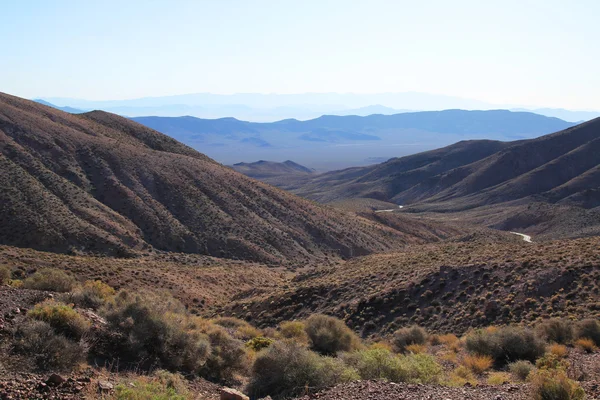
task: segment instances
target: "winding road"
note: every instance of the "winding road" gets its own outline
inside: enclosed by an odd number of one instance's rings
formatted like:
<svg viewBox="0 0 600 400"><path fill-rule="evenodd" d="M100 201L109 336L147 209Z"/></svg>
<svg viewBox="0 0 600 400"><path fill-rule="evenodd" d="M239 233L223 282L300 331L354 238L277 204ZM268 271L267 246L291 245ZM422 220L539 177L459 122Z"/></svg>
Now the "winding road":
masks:
<svg viewBox="0 0 600 400"><path fill-rule="evenodd" d="M400 208L396 209L388 209L380 210L376 210L375 213L389 212L398 211L396 210L401 209L404 207L401 205L397 206Z"/></svg>
<svg viewBox="0 0 600 400"><path fill-rule="evenodd" d="M512 234L518 235L522 237L525 242L532 243L532 239L531 236L524 234L516 232L509 232Z"/></svg>

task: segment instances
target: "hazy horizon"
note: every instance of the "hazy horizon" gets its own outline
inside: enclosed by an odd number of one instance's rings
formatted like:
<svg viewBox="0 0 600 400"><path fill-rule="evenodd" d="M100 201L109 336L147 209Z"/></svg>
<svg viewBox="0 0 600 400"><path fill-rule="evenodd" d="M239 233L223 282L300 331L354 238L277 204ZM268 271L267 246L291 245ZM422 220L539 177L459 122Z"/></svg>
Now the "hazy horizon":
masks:
<svg viewBox="0 0 600 400"><path fill-rule="evenodd" d="M402 1L310 1L299 3L267 1L130 1L80 2L72 0L35 1L9 2L3 6L4 21L0 28L4 61L0 66L0 86L2 91L26 98L134 99L191 93L425 93L476 100L487 104L579 110L600 110L600 78L596 72L600 67L600 57L593 50L600 28L595 19L600 9L600 4L590 0L568 3L556 0L508 1L497 3L463 0L450 3L439 0L425 3Z"/></svg>

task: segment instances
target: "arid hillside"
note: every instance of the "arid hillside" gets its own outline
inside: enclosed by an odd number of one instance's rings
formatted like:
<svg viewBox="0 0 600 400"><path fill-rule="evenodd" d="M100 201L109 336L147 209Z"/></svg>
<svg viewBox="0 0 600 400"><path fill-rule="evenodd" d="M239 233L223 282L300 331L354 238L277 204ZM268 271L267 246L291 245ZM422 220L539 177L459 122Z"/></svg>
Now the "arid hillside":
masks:
<svg viewBox="0 0 600 400"><path fill-rule="evenodd" d="M0 226L0 244L69 253L93 253L122 256L152 249L276 263L286 261L307 263L315 260L362 255L394 249L403 244L423 241L368 220L305 200L249 178L217 163L200 153L166 136L127 119L103 112L71 115L37 103L2 94L0 98L0 208L2 219Z"/></svg>

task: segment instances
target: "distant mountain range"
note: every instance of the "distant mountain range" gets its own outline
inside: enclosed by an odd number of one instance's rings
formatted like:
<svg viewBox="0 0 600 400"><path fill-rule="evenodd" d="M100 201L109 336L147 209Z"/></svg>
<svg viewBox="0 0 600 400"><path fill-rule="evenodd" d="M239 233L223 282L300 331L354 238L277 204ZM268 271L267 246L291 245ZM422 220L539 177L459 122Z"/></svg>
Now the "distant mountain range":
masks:
<svg viewBox="0 0 600 400"><path fill-rule="evenodd" d="M448 110L440 111L405 113L392 115L348 116L323 116L309 121L286 120L270 123L257 123L228 118L209 120L192 117L137 117L132 119L166 134L226 164L232 164L242 161L292 159L304 165L323 170L371 163L374 157L390 158L444 146L464 139L488 139L506 141L532 138L564 129L574 124L562 120L524 112L512 112L504 110L480 111Z"/></svg>
<svg viewBox="0 0 600 400"><path fill-rule="evenodd" d="M507 109L518 111L529 111L548 116L557 117L570 122L579 122L600 116L600 112L576 111L545 108L534 109L522 106L493 104L471 99L415 92L397 93L367 94L339 93L271 94L237 94L225 95L205 93L121 100L95 101L78 99L45 97L41 100L61 107L70 107L84 111L101 110L129 117L148 116L192 116L211 119L228 117L257 122L270 122L291 118L303 120L313 119L323 115L352 115L365 116L375 114L390 115L410 111L436 111L448 109L482 110Z"/></svg>

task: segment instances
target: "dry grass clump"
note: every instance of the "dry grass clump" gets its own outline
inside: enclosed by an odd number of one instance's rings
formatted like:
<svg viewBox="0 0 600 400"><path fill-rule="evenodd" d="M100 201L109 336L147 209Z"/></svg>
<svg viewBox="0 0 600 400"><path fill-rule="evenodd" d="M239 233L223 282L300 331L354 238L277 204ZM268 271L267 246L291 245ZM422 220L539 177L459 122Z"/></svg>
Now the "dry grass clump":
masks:
<svg viewBox="0 0 600 400"><path fill-rule="evenodd" d="M581 400L585 398L585 393L578 383L568 378L568 377L564 371L540 371L534 374L531 379L532 397L536 400Z"/></svg>
<svg viewBox="0 0 600 400"><path fill-rule="evenodd" d="M509 371L520 381L525 381L528 377L535 367L532 363L528 361L521 360L509 364L508 367Z"/></svg>
<svg viewBox="0 0 600 400"><path fill-rule="evenodd" d="M4 285L9 283L12 277L12 271L9 267L4 265L0 265L0 285Z"/></svg>
<svg viewBox="0 0 600 400"><path fill-rule="evenodd" d="M190 393L181 375L175 374L162 370L158 370L149 376L139 375L134 378L126 378L115 387L115 400L145 400L149 399L156 400L185 400L190 398Z"/></svg>
<svg viewBox="0 0 600 400"><path fill-rule="evenodd" d="M424 345L428 339L428 335L426 331L422 328L416 325L410 327L398 329L398 330L394 332L392 340L393 345L395 346L398 352L403 352L407 351L407 347L411 345Z"/></svg>
<svg viewBox="0 0 600 400"><path fill-rule="evenodd" d="M114 298L115 292L113 288L99 280L88 280L80 287L74 289L73 293L65 296L69 301L83 308L90 308L95 310L106 304L106 302L110 301Z"/></svg>
<svg viewBox="0 0 600 400"><path fill-rule="evenodd" d="M474 386L478 384L478 382L475 376L471 370L464 366L459 366L451 372L447 378L443 382L443 384L448 386L455 387L461 387L467 384Z"/></svg>
<svg viewBox="0 0 600 400"><path fill-rule="evenodd" d="M488 376L485 382L489 385L500 385L511 382L511 375L505 372L491 372Z"/></svg>
<svg viewBox="0 0 600 400"><path fill-rule="evenodd" d="M336 318L320 314L314 314L305 321L305 330L311 342L311 345L314 350L325 355L332 355L342 351L350 351L357 350L361 345L360 340L356 334L340 320Z"/></svg>
<svg viewBox="0 0 600 400"><path fill-rule="evenodd" d="M554 343L548 346L548 352L554 355L559 358L565 358L568 354L568 350L566 346L560 344Z"/></svg>
<svg viewBox="0 0 600 400"><path fill-rule="evenodd" d="M596 320L592 319L586 319L577 323L576 328L576 338L586 338L590 339L594 342L596 346L600 346L600 322Z"/></svg>
<svg viewBox="0 0 600 400"><path fill-rule="evenodd" d="M466 355L462 360L461 364L470 370L477 375L481 375L485 372L492 367L494 361L491 356L483 355Z"/></svg>
<svg viewBox="0 0 600 400"><path fill-rule="evenodd" d="M27 314L30 318L48 323L54 330L58 333L77 340L81 339L90 328L90 323L69 305L53 300L48 300L36 305Z"/></svg>
<svg viewBox="0 0 600 400"><path fill-rule="evenodd" d="M51 268L47 268L38 271L24 280L23 283L23 287L28 289L43 290L57 292L69 292L75 287L76 281L74 277L61 270Z"/></svg>
<svg viewBox="0 0 600 400"><path fill-rule="evenodd" d="M588 338L580 338L575 341L575 346L580 349L587 353L591 353L595 351L597 348L593 340L592 340Z"/></svg>
<svg viewBox="0 0 600 400"><path fill-rule="evenodd" d="M305 323L298 321L286 321L288 322L283 322L279 325L278 336L284 339L291 339L299 343L309 345L309 338L305 328Z"/></svg>

